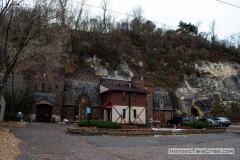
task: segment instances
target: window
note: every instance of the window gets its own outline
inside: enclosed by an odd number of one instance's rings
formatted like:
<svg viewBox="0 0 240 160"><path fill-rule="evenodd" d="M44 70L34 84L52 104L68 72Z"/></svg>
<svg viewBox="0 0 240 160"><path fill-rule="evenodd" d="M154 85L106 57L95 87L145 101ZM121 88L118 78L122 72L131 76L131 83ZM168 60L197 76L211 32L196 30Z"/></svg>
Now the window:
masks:
<svg viewBox="0 0 240 160"><path fill-rule="evenodd" d="M159 108L162 109L164 108L164 104L162 99L158 101L159 105Z"/></svg>
<svg viewBox="0 0 240 160"><path fill-rule="evenodd" d="M42 83L42 89L44 89L45 85L46 84Z"/></svg>
<svg viewBox="0 0 240 160"><path fill-rule="evenodd" d="M37 83L35 86L35 91L37 88Z"/></svg>
<svg viewBox="0 0 240 160"><path fill-rule="evenodd" d="M136 113L136 109L134 109L134 119L136 119L137 114Z"/></svg>
<svg viewBox="0 0 240 160"><path fill-rule="evenodd" d="M123 101L125 101L126 97L126 93L124 91L123 93Z"/></svg>
<svg viewBox="0 0 240 160"><path fill-rule="evenodd" d="M134 93L134 102L136 102L136 93Z"/></svg>
<svg viewBox="0 0 240 160"><path fill-rule="evenodd" d="M123 110L123 115L122 116L124 120L125 118L125 114L126 110L124 108Z"/></svg>
<svg viewBox="0 0 240 160"><path fill-rule="evenodd" d="M49 84L49 90L51 90L51 84Z"/></svg>
<svg viewBox="0 0 240 160"><path fill-rule="evenodd" d="M56 89L58 89L58 85L56 85Z"/></svg>

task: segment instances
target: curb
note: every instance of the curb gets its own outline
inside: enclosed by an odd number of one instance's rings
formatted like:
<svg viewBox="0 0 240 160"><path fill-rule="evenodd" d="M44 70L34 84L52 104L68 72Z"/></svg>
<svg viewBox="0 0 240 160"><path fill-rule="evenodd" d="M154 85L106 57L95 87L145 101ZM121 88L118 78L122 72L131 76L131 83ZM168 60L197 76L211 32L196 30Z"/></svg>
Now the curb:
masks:
<svg viewBox="0 0 240 160"><path fill-rule="evenodd" d="M145 136L164 135L177 135L196 134L213 134L222 133L226 132L226 128L206 128L202 129L180 130L161 130L143 129L75 129L71 127L69 127L66 131L67 133L76 134L87 136L101 136L105 135L114 136Z"/></svg>

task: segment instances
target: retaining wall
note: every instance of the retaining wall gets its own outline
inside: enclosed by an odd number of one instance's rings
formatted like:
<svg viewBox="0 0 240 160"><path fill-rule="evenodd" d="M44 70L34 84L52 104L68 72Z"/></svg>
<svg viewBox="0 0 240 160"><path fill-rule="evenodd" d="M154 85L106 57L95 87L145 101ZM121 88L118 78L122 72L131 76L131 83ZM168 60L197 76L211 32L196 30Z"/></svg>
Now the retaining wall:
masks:
<svg viewBox="0 0 240 160"><path fill-rule="evenodd" d="M83 135L95 136L99 135L100 136L104 135L117 136L145 136L162 135L166 135L185 134L202 134L217 133L221 133L226 132L226 128L210 128L198 129L180 130L161 130L143 129L84 129L68 128L66 132L71 133Z"/></svg>

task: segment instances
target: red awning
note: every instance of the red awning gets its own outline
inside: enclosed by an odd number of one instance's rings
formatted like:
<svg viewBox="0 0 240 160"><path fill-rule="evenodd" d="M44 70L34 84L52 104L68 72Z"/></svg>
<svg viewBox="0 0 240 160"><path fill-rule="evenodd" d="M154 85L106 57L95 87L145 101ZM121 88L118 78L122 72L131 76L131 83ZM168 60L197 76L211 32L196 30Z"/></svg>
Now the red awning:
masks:
<svg viewBox="0 0 240 160"><path fill-rule="evenodd" d="M111 109L112 107L112 102L108 102L106 104L105 102L102 106L102 109Z"/></svg>

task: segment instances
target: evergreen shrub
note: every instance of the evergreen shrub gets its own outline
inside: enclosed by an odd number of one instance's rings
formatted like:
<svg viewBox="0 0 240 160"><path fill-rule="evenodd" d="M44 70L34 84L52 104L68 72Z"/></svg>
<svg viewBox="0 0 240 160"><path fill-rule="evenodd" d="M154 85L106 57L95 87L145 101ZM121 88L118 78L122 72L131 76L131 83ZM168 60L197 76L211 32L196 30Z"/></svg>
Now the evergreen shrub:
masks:
<svg viewBox="0 0 240 160"><path fill-rule="evenodd" d="M99 120L89 120L89 126L94 127L92 126L96 126L98 128L110 128L114 129L121 128L121 124L116 122L99 121L97 121ZM78 123L79 126L88 126L88 120L84 120L84 121Z"/></svg>
<svg viewBox="0 0 240 160"><path fill-rule="evenodd" d="M212 124L207 123L198 121L194 121L196 122L185 122L181 125L184 126L188 126L199 129L208 128L212 128L216 127Z"/></svg>

